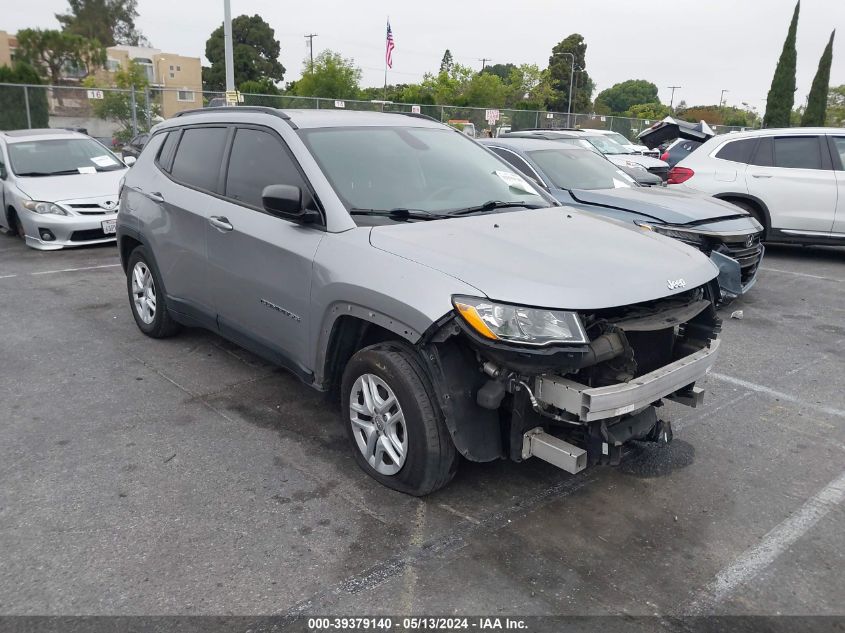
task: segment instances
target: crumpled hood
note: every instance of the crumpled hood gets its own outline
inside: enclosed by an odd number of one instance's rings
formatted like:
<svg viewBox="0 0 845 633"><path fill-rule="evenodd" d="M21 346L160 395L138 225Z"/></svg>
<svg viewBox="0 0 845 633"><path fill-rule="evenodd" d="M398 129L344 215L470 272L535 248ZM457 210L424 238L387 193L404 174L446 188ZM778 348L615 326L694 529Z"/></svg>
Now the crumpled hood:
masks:
<svg viewBox="0 0 845 633"><path fill-rule="evenodd" d="M91 174L76 174L47 177L17 177L16 182L18 189L34 200L53 202L113 196L117 200L119 181L127 173L128 169L113 170Z"/></svg>
<svg viewBox="0 0 845 633"><path fill-rule="evenodd" d="M644 214L666 223L679 225L695 222L749 215L735 205L708 196L692 194L668 188L620 188L618 189L586 190L573 190L569 193L579 202L617 208Z"/></svg>
<svg viewBox="0 0 845 633"><path fill-rule="evenodd" d="M592 216L566 207L552 207L543 209L487 214L453 219L379 226L372 229L369 241L374 247L438 270L473 286L491 299L524 305L570 309L596 309L630 304L665 297L703 284L716 277L718 271L706 256L681 242L652 233L632 230L625 224ZM683 279L686 286L670 290L668 282Z"/></svg>

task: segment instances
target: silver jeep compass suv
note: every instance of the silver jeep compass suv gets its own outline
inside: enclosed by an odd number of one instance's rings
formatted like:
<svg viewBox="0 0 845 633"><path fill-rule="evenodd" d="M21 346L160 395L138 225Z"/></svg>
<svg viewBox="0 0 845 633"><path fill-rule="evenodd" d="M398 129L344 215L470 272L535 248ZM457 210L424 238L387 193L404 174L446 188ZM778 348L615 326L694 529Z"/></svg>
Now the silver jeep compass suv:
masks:
<svg viewBox="0 0 845 633"><path fill-rule="evenodd" d="M318 390L338 390L350 447L362 469L385 485L418 496L443 487L454 475L459 455L477 461L538 457L574 473L594 463L618 463L629 440L670 441L672 428L655 413L663 397L697 405L702 392L693 385L711 366L717 353L719 324L713 305L717 268L698 251L675 240L557 205L493 154L463 134L426 117L395 114L237 107L188 112L156 126L121 191L117 232L132 313L141 332L155 338L173 335L180 325L205 327L284 367Z"/></svg>

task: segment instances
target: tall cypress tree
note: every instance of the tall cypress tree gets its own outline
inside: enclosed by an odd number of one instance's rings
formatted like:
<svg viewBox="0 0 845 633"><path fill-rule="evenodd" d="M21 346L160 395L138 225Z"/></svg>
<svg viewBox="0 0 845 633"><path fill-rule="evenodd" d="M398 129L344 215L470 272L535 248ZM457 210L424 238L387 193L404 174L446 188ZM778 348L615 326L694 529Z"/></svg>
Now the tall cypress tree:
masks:
<svg viewBox="0 0 845 633"><path fill-rule="evenodd" d="M831 34L829 41L821 56L817 72L814 78L810 92L806 109L802 115L801 126L805 127L812 126L823 126L825 123L831 65L832 61L832 50L835 34L835 29Z"/></svg>
<svg viewBox="0 0 845 633"><path fill-rule="evenodd" d="M794 102L794 95L796 84L796 60L797 56L795 44L800 5L800 0L796 4L793 16L773 78L771 87L768 93L764 123L765 127L790 127L790 117Z"/></svg>

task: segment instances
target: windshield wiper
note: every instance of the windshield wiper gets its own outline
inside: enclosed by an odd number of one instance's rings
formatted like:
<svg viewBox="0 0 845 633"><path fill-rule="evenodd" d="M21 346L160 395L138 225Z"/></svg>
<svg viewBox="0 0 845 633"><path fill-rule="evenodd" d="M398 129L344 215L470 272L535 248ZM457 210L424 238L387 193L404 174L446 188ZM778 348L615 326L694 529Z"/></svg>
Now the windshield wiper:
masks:
<svg viewBox="0 0 845 633"><path fill-rule="evenodd" d="M67 170L52 172L27 172L15 174L18 176L23 177L47 177L51 176L64 175L79 174L78 168L71 170Z"/></svg>
<svg viewBox="0 0 845 633"><path fill-rule="evenodd" d="M387 217L399 220L411 219L420 220L428 220L443 219L449 216L436 214L425 211L406 209L408 208L396 208L388 210L378 209L372 209L352 208L349 213L352 215Z"/></svg>
<svg viewBox="0 0 845 633"><path fill-rule="evenodd" d="M507 208L522 207L530 209L534 209L543 208L544 205L539 205L531 203L527 203L522 201L508 202L491 200L479 205L451 211L448 215L464 215L489 211Z"/></svg>

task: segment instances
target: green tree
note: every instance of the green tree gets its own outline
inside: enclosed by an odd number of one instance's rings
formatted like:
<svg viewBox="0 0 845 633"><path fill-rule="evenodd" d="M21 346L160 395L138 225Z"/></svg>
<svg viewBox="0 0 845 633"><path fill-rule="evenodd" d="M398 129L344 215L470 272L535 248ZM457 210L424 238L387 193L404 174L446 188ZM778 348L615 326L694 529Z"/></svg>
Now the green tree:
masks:
<svg viewBox="0 0 845 633"><path fill-rule="evenodd" d="M496 108L504 107L507 94L507 89L501 78L498 75L486 73L478 73L472 77L465 87L457 105L461 105L473 107Z"/></svg>
<svg viewBox="0 0 845 633"><path fill-rule="evenodd" d="M587 73L585 58L587 46L582 35L576 33L570 35L555 46L549 59L548 69L550 84L553 91L552 98L546 102L549 109L560 111L567 111L572 63L571 53L574 57L575 71L575 85L572 96L572 113L589 111L592 101L592 93L595 85Z"/></svg>
<svg viewBox="0 0 845 633"><path fill-rule="evenodd" d="M233 19L232 24L234 80L236 86L246 81L257 81L265 78L278 82L282 82L286 68L279 62L280 44L275 37L275 31L258 15L242 15ZM203 81L207 90L225 90L225 61L223 24L214 30L206 43L205 55L212 65L202 69Z"/></svg>
<svg viewBox="0 0 845 633"><path fill-rule="evenodd" d="M56 18L62 26L65 32L96 40L106 47L112 46L116 44L143 45L148 43L135 26L135 20L138 16L137 0L68 0L69 12L64 14L56 14Z"/></svg>
<svg viewBox="0 0 845 633"><path fill-rule="evenodd" d="M794 96L796 85L796 68L797 54L795 45L800 6L800 0L795 5L794 12L768 94L764 119L764 125L768 127L789 127L791 114L794 103Z"/></svg>
<svg viewBox="0 0 845 633"><path fill-rule="evenodd" d="M435 75L427 72L420 86L420 94L429 95L431 102L440 105L453 105L458 104L471 79L476 73L470 68L455 63L448 72L440 72Z"/></svg>
<svg viewBox="0 0 845 633"><path fill-rule="evenodd" d="M26 107L27 97L29 104L30 121L33 128L44 128L49 127L49 116L46 89L28 88L26 98L22 87L10 86L0 86L0 129L8 130L23 129L28 127ZM0 83L17 84L42 84L41 80L35 69L23 62L15 62L12 67L6 66L0 66Z"/></svg>
<svg viewBox="0 0 845 633"><path fill-rule="evenodd" d="M440 72L446 72L448 73L451 69L454 63L453 57L451 51L447 48L442 58L440 66Z"/></svg>
<svg viewBox="0 0 845 633"><path fill-rule="evenodd" d="M601 105L606 106L612 114L622 113L631 110L632 106L643 104L660 104L657 85L645 80L638 79L625 81L616 84L598 94L595 100L597 111Z"/></svg>
<svg viewBox="0 0 845 633"><path fill-rule="evenodd" d="M826 121L826 126L842 127L845 123L845 84L830 88L828 95L828 99Z"/></svg>
<svg viewBox="0 0 845 633"><path fill-rule="evenodd" d="M499 77L503 83L508 83L512 71L518 67L512 63L506 63L504 64L499 64L487 65L482 69L481 73L495 75Z"/></svg>
<svg viewBox="0 0 845 633"><path fill-rule="evenodd" d="M270 80L265 77L260 80L251 80L243 82L237 86L238 90L243 94L244 101L244 105L253 105L271 107L283 107L283 101L279 96L281 93L277 86Z"/></svg>
<svg viewBox="0 0 845 633"><path fill-rule="evenodd" d="M833 45L835 34L835 29L831 34L829 41L822 54L817 71L813 81L806 108L801 121L801 126L823 126L825 123L829 89L829 82L832 59Z"/></svg>
<svg viewBox="0 0 845 633"><path fill-rule="evenodd" d="M17 32L18 47L15 52L15 59L27 63L35 69L39 75L53 85L58 85L67 70L72 69L77 72L77 77L86 78L95 68L105 65L106 53L98 40L90 40L78 35L70 34L55 30L25 29ZM57 90L56 95L58 102L62 103L62 90Z"/></svg>
<svg viewBox="0 0 845 633"><path fill-rule="evenodd" d="M355 64L354 60L343 58L340 54L326 49L314 59L313 65L309 62L304 63L302 77L296 82L296 95L303 96L342 99L355 99L359 93L359 84L362 72Z"/></svg>
<svg viewBox="0 0 845 633"><path fill-rule="evenodd" d="M656 101L649 103L641 103L632 105L629 109L625 111L624 115L628 117L653 120L658 119L662 119L671 114L669 107Z"/></svg>
<svg viewBox="0 0 845 633"><path fill-rule="evenodd" d="M93 113L97 118L113 121L121 125L115 135L120 140L126 142L133 136L133 113L131 92L134 88L136 94L135 121L140 132L149 130L148 122L153 125L156 119L161 116L161 107L151 98L145 100L144 95L149 86L146 72L144 67L134 61L130 61L126 67L121 67L114 75L114 86L121 91L104 90L103 99L92 100ZM100 87L94 77L89 77L82 83L87 87L95 88Z"/></svg>
<svg viewBox="0 0 845 633"><path fill-rule="evenodd" d="M506 105L510 107L533 109L541 109L545 103L553 97L553 92L549 78L548 70L542 70L535 64L522 64L512 69L506 84L508 90Z"/></svg>

